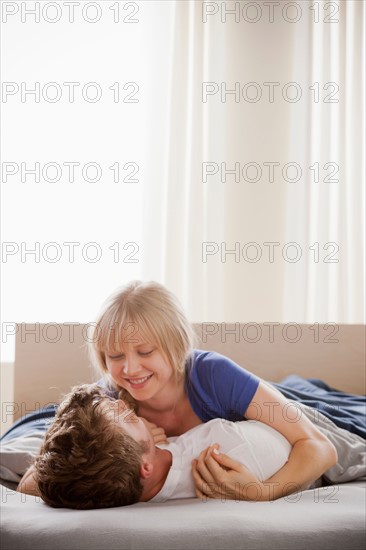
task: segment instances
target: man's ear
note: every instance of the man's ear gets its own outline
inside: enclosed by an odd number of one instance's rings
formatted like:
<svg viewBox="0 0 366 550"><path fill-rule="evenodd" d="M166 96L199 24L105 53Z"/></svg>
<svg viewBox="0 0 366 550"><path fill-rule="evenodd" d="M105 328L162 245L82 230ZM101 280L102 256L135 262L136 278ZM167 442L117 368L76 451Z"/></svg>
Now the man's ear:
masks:
<svg viewBox="0 0 366 550"><path fill-rule="evenodd" d="M140 477L143 479L147 479L152 476L153 470L153 464L145 459L146 458L143 458L140 467Z"/></svg>

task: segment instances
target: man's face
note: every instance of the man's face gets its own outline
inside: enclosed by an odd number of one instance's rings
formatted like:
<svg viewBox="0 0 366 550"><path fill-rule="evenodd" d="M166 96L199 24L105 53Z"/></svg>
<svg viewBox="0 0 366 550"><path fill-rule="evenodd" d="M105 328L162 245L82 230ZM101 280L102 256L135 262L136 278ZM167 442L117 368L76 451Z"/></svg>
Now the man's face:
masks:
<svg viewBox="0 0 366 550"><path fill-rule="evenodd" d="M109 414L107 415L115 421L123 430L128 435L134 439L138 443L142 441L146 442L150 451L154 450L154 442L152 434L145 419L137 416L128 406L123 400L112 400L106 399L101 405L103 408L103 412Z"/></svg>

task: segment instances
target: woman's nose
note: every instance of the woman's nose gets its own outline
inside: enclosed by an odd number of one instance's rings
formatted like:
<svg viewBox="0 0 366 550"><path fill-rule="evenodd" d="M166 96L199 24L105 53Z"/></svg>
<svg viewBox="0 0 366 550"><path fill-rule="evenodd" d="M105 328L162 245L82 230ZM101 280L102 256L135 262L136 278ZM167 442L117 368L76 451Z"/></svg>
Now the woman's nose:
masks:
<svg viewBox="0 0 366 550"><path fill-rule="evenodd" d="M137 372L139 367L138 366L138 362L137 360L133 355L126 357L123 367L123 372L126 374L131 374Z"/></svg>

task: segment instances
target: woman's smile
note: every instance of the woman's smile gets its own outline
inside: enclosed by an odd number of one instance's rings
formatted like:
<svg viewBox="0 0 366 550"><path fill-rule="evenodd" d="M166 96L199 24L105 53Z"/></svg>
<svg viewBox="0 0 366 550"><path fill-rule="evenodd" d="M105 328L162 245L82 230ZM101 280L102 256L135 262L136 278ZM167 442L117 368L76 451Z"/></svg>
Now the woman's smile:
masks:
<svg viewBox="0 0 366 550"><path fill-rule="evenodd" d="M126 381L132 386L136 389L142 388L145 387L146 383L150 380L153 375L153 374L138 378L125 378L124 380Z"/></svg>

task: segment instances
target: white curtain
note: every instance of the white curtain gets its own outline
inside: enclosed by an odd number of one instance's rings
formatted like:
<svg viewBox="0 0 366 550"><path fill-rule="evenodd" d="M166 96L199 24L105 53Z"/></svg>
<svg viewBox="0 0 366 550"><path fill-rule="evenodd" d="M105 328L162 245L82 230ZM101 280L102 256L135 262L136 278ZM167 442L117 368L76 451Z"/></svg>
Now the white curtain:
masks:
<svg viewBox="0 0 366 550"><path fill-rule="evenodd" d="M262 18L254 24L227 14L224 24L222 11L203 20L201 2L170 2L171 27L161 54L150 66L153 93L150 97L146 164L148 176L145 182L143 278L160 280L178 294L192 320L305 322L365 323L364 171L364 2L351 1L344 2L294 3L301 6L301 17L295 23L296 13L289 11L270 22L263 2L255 2L261 6ZM239 82L240 97L227 93L226 102L220 101L220 91L202 101L202 85L205 81L232 91ZM224 184L221 163L225 163L228 170L240 167L240 182L228 173ZM202 182L202 162L220 171ZM203 242L211 254L203 261ZM262 93L261 100L253 102L256 93ZM245 13L250 18L256 18L253 11Z"/></svg>
<svg viewBox="0 0 366 550"><path fill-rule="evenodd" d="M365 174L364 169L365 131L365 3L354 1L335 3L339 8L338 23L320 25L309 22L299 28L300 32L294 35L294 63L307 68L306 80L309 85L319 82L319 102L309 101L300 112L296 112L291 124L291 155L301 159L306 166L314 166L315 161L319 163L319 181L315 182L315 171L308 171L307 179L299 194L289 192L286 210L287 220L287 234L303 240L309 247L319 242L319 263L315 262L315 246L304 270L293 270L291 265L286 266L285 280L288 291L285 296L284 313L285 317L302 318L307 321L354 323L365 323ZM304 135L299 139L299 127L305 128ZM330 84L326 90L322 90L322 83L337 83ZM325 243L336 243L323 250Z"/></svg>
<svg viewBox="0 0 366 550"><path fill-rule="evenodd" d="M142 278L159 280L165 284L178 295L191 319L202 320L224 316L225 286L222 270L212 270L207 263L202 263L202 243L211 240L219 242L225 236L225 188L218 186L212 190L202 182L202 162L212 157L218 159L225 144L224 112L202 103L201 94L202 82L212 78L212 71L218 70L220 76L225 67L225 35L214 25L202 25L202 4L191 2L170 2L171 14L169 40L162 49L166 55L162 60L159 55L150 69L152 94L149 108L150 118L148 126L152 130L146 145L148 175L145 186L144 223L144 234L146 246L142 259ZM166 9L164 3L160 3L161 9Z"/></svg>

